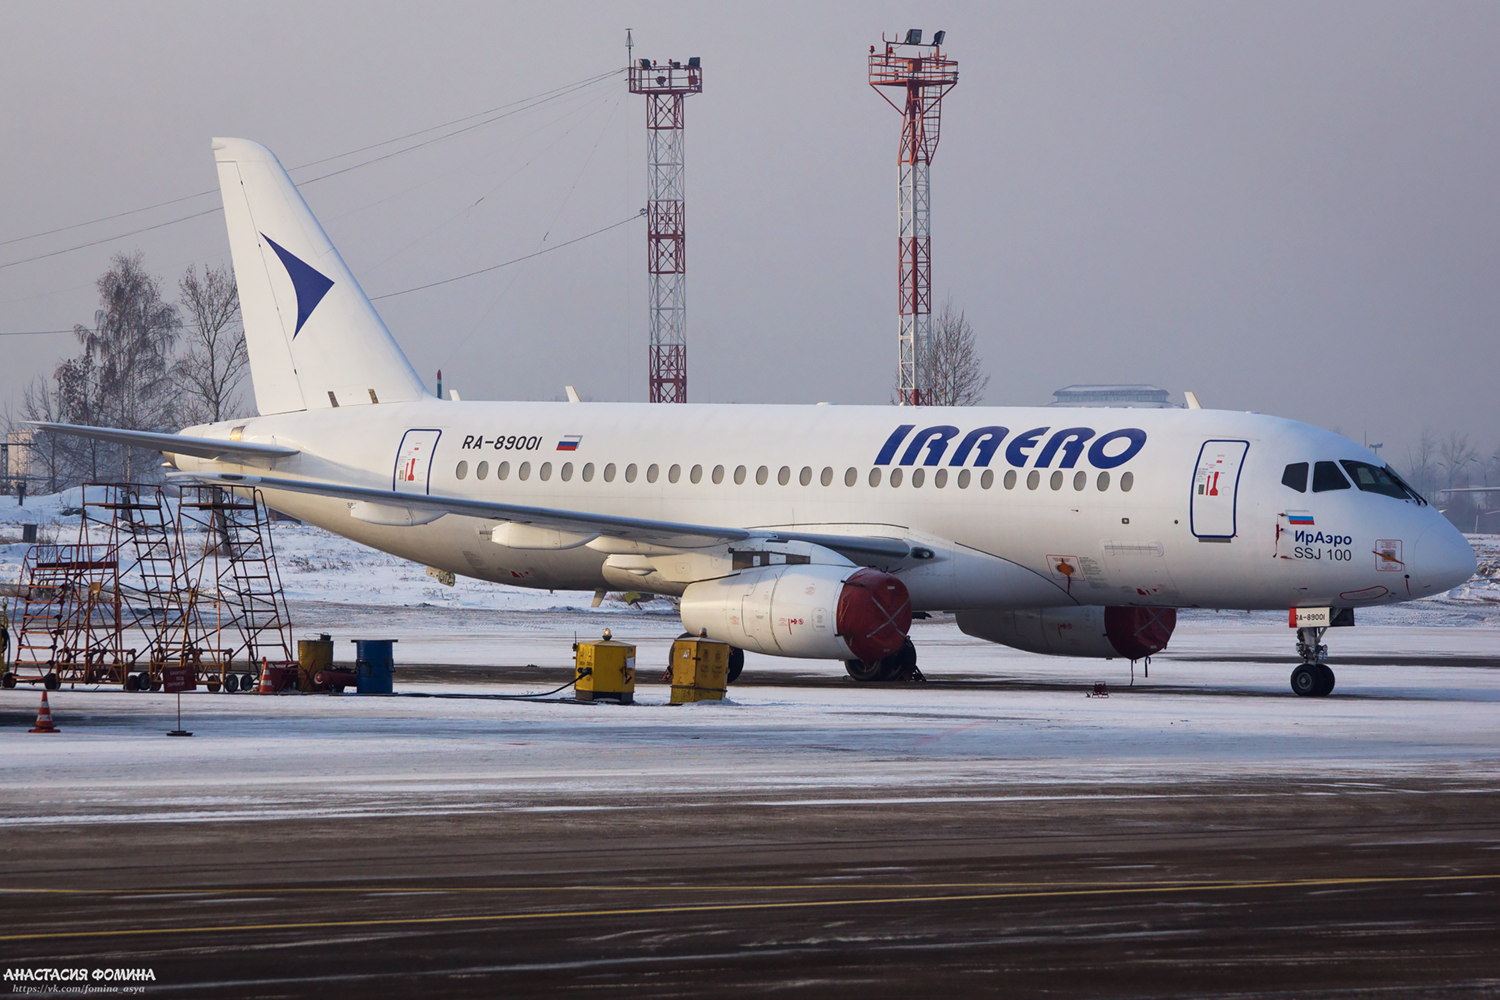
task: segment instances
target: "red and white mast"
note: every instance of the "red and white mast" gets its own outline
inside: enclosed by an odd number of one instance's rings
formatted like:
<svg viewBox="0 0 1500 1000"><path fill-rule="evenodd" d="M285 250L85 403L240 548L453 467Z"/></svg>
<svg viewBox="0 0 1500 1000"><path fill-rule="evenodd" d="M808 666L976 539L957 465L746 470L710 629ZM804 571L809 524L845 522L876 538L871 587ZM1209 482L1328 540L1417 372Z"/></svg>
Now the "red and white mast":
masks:
<svg viewBox="0 0 1500 1000"><path fill-rule="evenodd" d="M931 285L929 168L939 140L941 100L958 82L957 62L942 55L943 30L934 34L932 43L923 46L921 29L911 29L901 41L882 39L882 51L870 46L868 83L904 116L899 156L898 204L899 262L898 402L902 405L921 405L928 401L922 363L931 330Z"/></svg>
<svg viewBox="0 0 1500 1000"><path fill-rule="evenodd" d="M684 404L687 400L687 360L685 294L684 98L703 91L700 58L692 57L686 65L674 60L660 66L650 59L632 59L629 69L629 91L646 96L647 106L649 200L647 205L650 332L650 401Z"/></svg>

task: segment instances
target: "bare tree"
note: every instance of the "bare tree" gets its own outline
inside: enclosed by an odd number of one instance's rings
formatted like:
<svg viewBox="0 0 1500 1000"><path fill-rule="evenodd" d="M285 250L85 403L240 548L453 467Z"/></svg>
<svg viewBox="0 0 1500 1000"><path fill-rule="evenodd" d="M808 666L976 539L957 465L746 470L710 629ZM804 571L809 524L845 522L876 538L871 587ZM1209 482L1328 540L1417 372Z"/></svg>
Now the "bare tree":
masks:
<svg viewBox="0 0 1500 1000"><path fill-rule="evenodd" d="M168 375L170 353L181 325L175 306L163 301L159 280L145 271L142 252L117 255L112 259L112 267L97 281L102 308L96 311L94 327L74 326L75 335L84 347L83 356L58 368L58 386L69 390L73 399L86 401L87 421L128 429L167 430L172 422L174 396ZM101 446L119 454L119 478L129 482L135 472L155 470L154 453L127 447Z"/></svg>
<svg viewBox="0 0 1500 1000"><path fill-rule="evenodd" d="M237 288L232 269L227 265L221 268L206 267L201 279L195 267L189 266L179 283L182 308L186 314L188 331L186 352L173 367L173 376L182 393L180 418L187 423L216 422L239 414L238 388L248 371L248 356L244 332L241 324Z"/></svg>
<svg viewBox="0 0 1500 1000"><path fill-rule="evenodd" d="M920 347L917 360L916 381L924 404L943 406L973 406L981 402L989 381L976 350L975 335L962 310L955 311L950 298L933 319L930 335Z"/></svg>
<svg viewBox="0 0 1500 1000"><path fill-rule="evenodd" d="M1437 435L1429 428L1423 428L1416 448L1408 445L1404 473L1407 480L1421 493L1429 497L1433 497L1437 488L1437 479L1436 470L1439 442Z"/></svg>
<svg viewBox="0 0 1500 1000"><path fill-rule="evenodd" d="M1467 480L1463 475L1468 466L1478 462L1478 452L1470 443L1469 434L1452 431L1439 445L1439 463L1444 472L1448 487L1453 487L1467 485Z"/></svg>

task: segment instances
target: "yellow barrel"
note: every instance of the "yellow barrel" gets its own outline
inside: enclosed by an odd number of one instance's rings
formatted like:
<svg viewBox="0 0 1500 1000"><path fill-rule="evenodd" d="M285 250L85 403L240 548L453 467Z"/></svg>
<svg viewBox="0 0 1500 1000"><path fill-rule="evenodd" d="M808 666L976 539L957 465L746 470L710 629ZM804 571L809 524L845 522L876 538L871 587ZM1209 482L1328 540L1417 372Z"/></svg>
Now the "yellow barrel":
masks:
<svg viewBox="0 0 1500 1000"><path fill-rule="evenodd" d="M332 669L334 645L329 634L320 634L318 639L299 640L298 645L298 691L309 692L315 690L314 677L321 671Z"/></svg>
<svg viewBox="0 0 1500 1000"><path fill-rule="evenodd" d="M610 630L605 630L602 640L577 643L575 647L575 695L579 700L588 701L603 699L614 700L624 704L632 703L635 684L636 649L633 645L613 640Z"/></svg>
<svg viewBox="0 0 1500 1000"><path fill-rule="evenodd" d="M722 700L727 688L728 661L731 647L726 643L704 638L688 638L677 639L673 644L671 655L671 704L679 704L707 700Z"/></svg>

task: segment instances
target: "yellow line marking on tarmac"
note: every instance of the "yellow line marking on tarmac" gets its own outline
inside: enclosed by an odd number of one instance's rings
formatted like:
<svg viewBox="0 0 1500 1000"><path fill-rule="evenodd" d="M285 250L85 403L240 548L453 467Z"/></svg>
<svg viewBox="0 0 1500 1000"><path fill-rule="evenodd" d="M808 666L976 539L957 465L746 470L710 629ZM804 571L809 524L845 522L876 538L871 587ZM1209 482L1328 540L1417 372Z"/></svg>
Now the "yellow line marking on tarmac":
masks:
<svg viewBox="0 0 1500 1000"><path fill-rule="evenodd" d="M922 896L904 896L826 900L700 904L631 908L576 910L424 917L403 917L228 925L217 925L51 932L0 935L0 941L53 940L93 937L140 937L149 935L301 930L314 929L495 923L545 919L659 915L760 910L803 909L907 903L974 902L987 900L1160 894L1182 891L1214 891L1286 888L1319 888L1421 883L1467 882L1500 879L1500 874L1370 877L1266 881L1189 883L1165 886L1141 886Z"/></svg>

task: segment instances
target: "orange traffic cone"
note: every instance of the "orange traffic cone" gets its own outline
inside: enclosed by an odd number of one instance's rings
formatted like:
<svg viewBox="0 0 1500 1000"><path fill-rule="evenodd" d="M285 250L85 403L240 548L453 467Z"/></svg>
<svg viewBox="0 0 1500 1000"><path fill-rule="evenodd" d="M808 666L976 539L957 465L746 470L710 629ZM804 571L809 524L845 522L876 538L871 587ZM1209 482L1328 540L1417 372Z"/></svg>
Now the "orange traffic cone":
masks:
<svg viewBox="0 0 1500 1000"><path fill-rule="evenodd" d="M47 693L44 689L35 727L29 730L30 733L56 733L61 731L54 726L50 709Z"/></svg>
<svg viewBox="0 0 1500 1000"><path fill-rule="evenodd" d="M257 694L272 694L276 693L275 689L272 683L271 673L267 658L263 656L261 673L259 686L257 690Z"/></svg>

